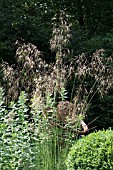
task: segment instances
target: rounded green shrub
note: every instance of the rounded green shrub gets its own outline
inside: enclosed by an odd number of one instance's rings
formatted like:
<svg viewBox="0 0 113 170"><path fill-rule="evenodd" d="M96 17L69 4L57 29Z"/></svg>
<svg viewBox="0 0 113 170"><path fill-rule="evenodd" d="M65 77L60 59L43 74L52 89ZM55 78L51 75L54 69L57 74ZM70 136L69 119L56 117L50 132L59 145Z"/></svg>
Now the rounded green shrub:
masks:
<svg viewBox="0 0 113 170"><path fill-rule="evenodd" d="M66 162L67 170L113 170L113 131L111 130L102 130L104 131L100 131L92 133L87 136L80 139L72 146L67 157Z"/></svg>

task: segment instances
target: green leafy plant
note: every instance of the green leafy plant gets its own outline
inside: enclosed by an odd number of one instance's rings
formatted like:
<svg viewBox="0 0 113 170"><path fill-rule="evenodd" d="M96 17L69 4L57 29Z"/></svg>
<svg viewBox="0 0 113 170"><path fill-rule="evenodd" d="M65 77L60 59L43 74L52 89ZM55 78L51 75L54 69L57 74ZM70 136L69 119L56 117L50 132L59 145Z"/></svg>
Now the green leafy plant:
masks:
<svg viewBox="0 0 113 170"><path fill-rule="evenodd" d="M63 160L64 160L67 154L68 146L69 146L68 142L65 147L61 147L58 136L59 133L57 128L55 127L51 128L50 124L48 120L51 117L45 118L42 114L44 104L39 101L43 99L37 96L34 100L36 101L32 100L31 107L31 111L28 116L27 97L25 93L26 92L21 92L21 93L17 102L10 102L8 106L7 107L5 106L4 97L4 93L2 88L0 88L0 151L1 155L0 160L0 169L5 170L18 170L22 169L27 170L25 169L34 170L40 169L49 170L53 170L55 167L57 170L61 170L65 168L65 164ZM51 108L54 114L52 116L53 120L55 120L55 114L54 97L53 99L49 93L45 100L46 102L46 106ZM31 119L29 121L29 119L31 115Z"/></svg>
<svg viewBox="0 0 113 170"><path fill-rule="evenodd" d="M0 169L7 170L11 169L11 170L15 169L14 170L21 168L26 167L26 168L31 166L32 168L32 162L33 156L31 144L31 139L30 135L28 118L27 113L27 109L28 111L26 104L27 99L25 93L23 92L21 92L20 96L17 102L18 103L11 102L8 107L9 108L6 108L3 102L3 91L4 90L0 89L1 94L0 95L0 118L1 122L0 127L0 151L1 155L0 162Z"/></svg>
<svg viewBox="0 0 113 170"><path fill-rule="evenodd" d="M93 133L83 138L78 141L72 146L70 151L66 160L67 170L98 170L112 170L113 168L113 131L111 130L106 130L108 131L102 130L104 131L98 131L97 133Z"/></svg>

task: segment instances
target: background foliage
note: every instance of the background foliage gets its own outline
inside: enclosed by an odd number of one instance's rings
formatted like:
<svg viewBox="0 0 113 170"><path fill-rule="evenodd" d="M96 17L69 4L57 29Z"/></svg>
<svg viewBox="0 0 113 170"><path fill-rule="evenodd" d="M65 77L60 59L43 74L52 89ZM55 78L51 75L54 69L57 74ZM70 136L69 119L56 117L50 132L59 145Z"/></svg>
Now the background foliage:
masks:
<svg viewBox="0 0 113 170"><path fill-rule="evenodd" d="M57 2L53 0L51 1L31 0L33 1L25 0L20 1L16 0L16 1L9 0L6 2L5 0L1 0L0 3L0 44L0 58L5 60L12 64L16 63L14 59L15 51L15 44L16 40L19 40L32 43L37 46L39 50L43 51L45 58L49 61L53 61L54 56L50 51L48 42L51 36L52 29L51 24L51 20L55 14L59 17L61 10L65 10L70 19L70 22L73 23L71 30L73 37L71 40L70 48L73 49L75 55L81 54L82 52L89 53L93 52L99 48L105 48L111 55L112 51L112 41L113 29L112 31L113 23L113 9L112 11L113 2L105 0L104 2L96 0L88 1L80 1L76 0L66 1Z"/></svg>

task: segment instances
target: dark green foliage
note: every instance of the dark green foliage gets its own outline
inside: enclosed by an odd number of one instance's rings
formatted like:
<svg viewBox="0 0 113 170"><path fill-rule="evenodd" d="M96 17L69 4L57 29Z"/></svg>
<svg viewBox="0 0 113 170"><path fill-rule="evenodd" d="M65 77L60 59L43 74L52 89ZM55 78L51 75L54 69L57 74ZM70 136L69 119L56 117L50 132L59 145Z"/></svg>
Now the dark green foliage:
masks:
<svg viewBox="0 0 113 170"><path fill-rule="evenodd" d="M113 129L113 95L111 94L112 95L108 94L110 95L106 95L102 98L97 97L95 98L94 99L91 106L90 107L88 113L88 117L87 115L88 122L89 122L96 118L97 117L99 118L91 124L92 128L93 126L97 126L97 129L104 129L102 128L106 129L110 127Z"/></svg>
<svg viewBox="0 0 113 170"><path fill-rule="evenodd" d="M50 28L49 30L50 22L51 18L46 15L45 14L45 9L41 7L41 3L40 3L35 0L31 2L29 0L25 1L26 0L19 1L17 0L16 2L11 0L6 1L2 0L1 2L0 0L0 58L1 58L9 63L14 64L15 62L14 58L15 54L15 48L16 48L15 44L16 40L19 40L27 42L32 42L32 43L37 45L39 49L43 51L43 52L47 51L48 47L48 43L50 36Z"/></svg>
<svg viewBox="0 0 113 170"><path fill-rule="evenodd" d="M104 130L102 131L98 131L97 133L93 133L81 139L74 144L71 149L66 160L67 170L112 170L113 168L113 131L109 130L105 131Z"/></svg>
<svg viewBox="0 0 113 170"><path fill-rule="evenodd" d="M44 52L44 57L50 61L54 61L51 55L49 47L49 40L51 36L52 29L51 28L51 20L56 13L59 17L59 13L63 10L67 13L70 18L70 22L72 23L72 31L73 37L71 40L71 44L70 48L73 49L75 54L79 54L83 52L90 52L95 51L95 48L101 48L105 47L106 50L112 49L112 39L113 17L113 9L112 11L113 2L108 0L102 1L95 0L89 1L90 0L80 1L82 0L69 1L65 0L61 1L52 0L52 1L36 0L28 1L30 0L16 0L16 2L13 0L9 0L6 2L5 0L1 0L0 3L0 59L7 61L12 64L16 62L14 59L15 53L16 48L14 44L15 44L16 40L24 40L25 42L29 42L37 45L38 49ZM112 34L110 38L108 34Z"/></svg>
<svg viewBox="0 0 113 170"><path fill-rule="evenodd" d="M103 35L98 35L100 36L96 35L98 36L93 36L86 40L86 42L83 49L85 49L83 50L90 54L91 53L95 51L96 49L100 49L102 48L106 50L106 54L108 55L112 54L113 48L112 44L113 42L113 35L112 37L113 33L113 29L112 31L107 33Z"/></svg>

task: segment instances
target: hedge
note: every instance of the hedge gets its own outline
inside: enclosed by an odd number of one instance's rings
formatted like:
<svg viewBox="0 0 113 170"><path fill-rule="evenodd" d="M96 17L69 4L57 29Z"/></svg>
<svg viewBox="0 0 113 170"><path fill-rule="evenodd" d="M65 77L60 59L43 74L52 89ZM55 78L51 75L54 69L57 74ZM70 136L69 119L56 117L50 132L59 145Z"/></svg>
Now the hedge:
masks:
<svg viewBox="0 0 113 170"><path fill-rule="evenodd" d="M111 130L102 130L104 131L100 131L92 133L87 136L80 139L72 146L67 157L66 162L67 170L113 170L113 131Z"/></svg>

